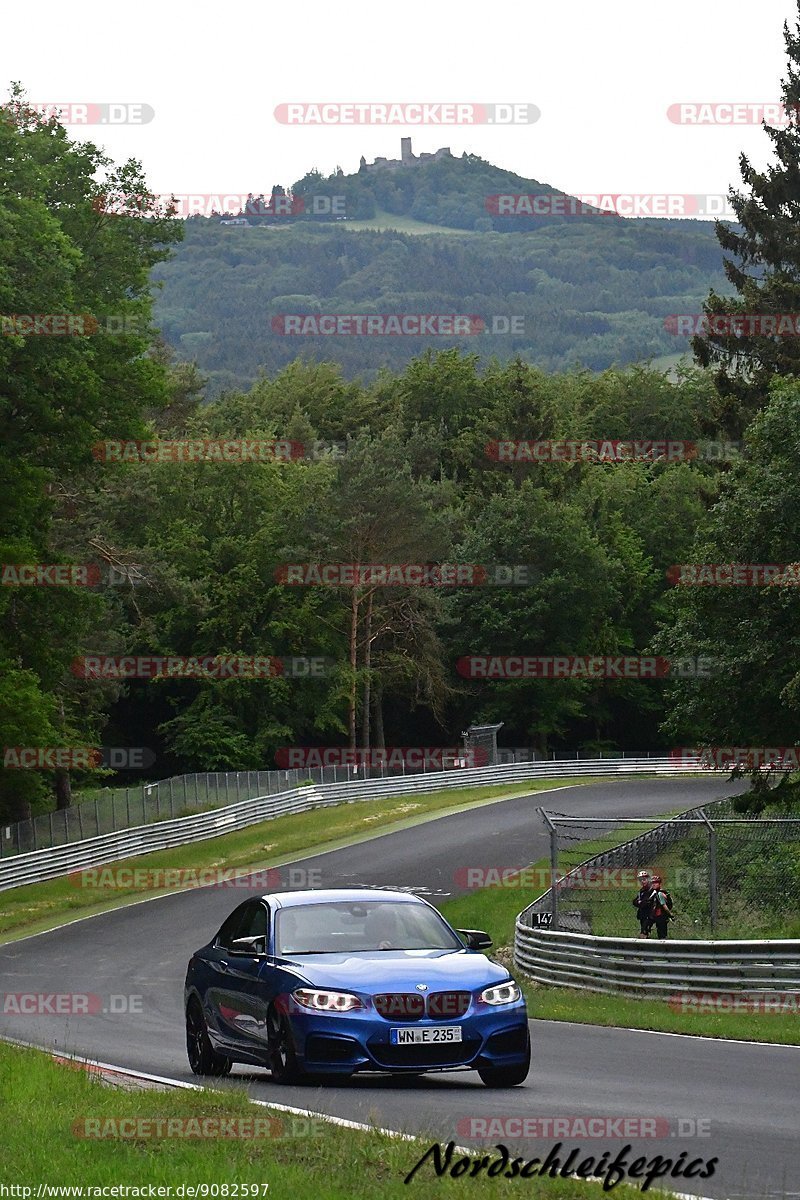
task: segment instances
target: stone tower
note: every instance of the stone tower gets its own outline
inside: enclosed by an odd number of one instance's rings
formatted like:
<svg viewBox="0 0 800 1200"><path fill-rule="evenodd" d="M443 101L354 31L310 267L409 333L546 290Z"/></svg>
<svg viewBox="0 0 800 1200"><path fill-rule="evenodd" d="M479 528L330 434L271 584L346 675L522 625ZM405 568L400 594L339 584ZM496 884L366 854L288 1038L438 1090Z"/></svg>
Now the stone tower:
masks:
<svg viewBox="0 0 800 1200"><path fill-rule="evenodd" d="M409 165L413 162L414 158L412 150L412 139L409 137L403 137L401 140L401 160L404 165Z"/></svg>

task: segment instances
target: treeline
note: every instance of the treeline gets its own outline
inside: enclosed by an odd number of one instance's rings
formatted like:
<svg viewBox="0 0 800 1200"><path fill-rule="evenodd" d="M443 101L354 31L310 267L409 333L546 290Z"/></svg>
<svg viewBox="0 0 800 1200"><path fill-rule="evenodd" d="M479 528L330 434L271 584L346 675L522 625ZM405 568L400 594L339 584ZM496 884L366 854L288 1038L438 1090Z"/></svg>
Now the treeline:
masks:
<svg viewBox="0 0 800 1200"><path fill-rule="evenodd" d="M339 361L346 376L373 379L384 366L398 373L430 343L430 337L284 333L280 320L284 314L470 314L482 319L469 336L438 335L435 344L508 362L518 357L548 372L583 367L595 371L689 350L689 335L676 336L666 319L672 314L698 314L710 286L726 291L721 254L710 225L689 222L629 221L587 218L550 223L528 234L417 235L408 233L348 230L344 225L247 228L222 226L212 220L185 221L185 239L172 258L154 269L153 279L161 285L154 314L165 338L183 359L196 361L209 380L209 395L231 387L248 388L262 369L272 375L300 355L315 361Z"/></svg>
<svg viewBox="0 0 800 1200"><path fill-rule="evenodd" d="M5 558L99 564L102 576L94 589L4 589L4 645L19 674L0 726L6 745L95 744L145 746L156 755L151 774L274 766L279 747L320 744L453 745L470 722L504 721L503 744L538 749L642 749L669 745L658 729L665 712L664 679L475 681L456 668L460 658L477 655L638 655L650 647L664 607L670 566L685 559L719 483L720 467L710 462L498 462L491 444L505 439L630 438L700 440L714 430L714 391L708 376L690 371L678 384L651 370L549 376L519 361L479 371L475 359L452 352L424 355L405 370L368 386L345 380L336 364L295 364L250 389L201 405L198 377L180 366L166 369L166 408L151 413L144 433L156 439L291 441L296 457L255 462L135 462L91 460L91 443L82 445L82 459L50 476L46 542L4 547ZM285 582L287 563L455 563L530 568L521 586L409 587L292 586ZM91 679L74 668L83 657L265 657L325 660L325 673L244 678ZM3 770L3 805L7 816L47 801L47 774ZM102 422L105 439L131 434L118 417Z"/></svg>

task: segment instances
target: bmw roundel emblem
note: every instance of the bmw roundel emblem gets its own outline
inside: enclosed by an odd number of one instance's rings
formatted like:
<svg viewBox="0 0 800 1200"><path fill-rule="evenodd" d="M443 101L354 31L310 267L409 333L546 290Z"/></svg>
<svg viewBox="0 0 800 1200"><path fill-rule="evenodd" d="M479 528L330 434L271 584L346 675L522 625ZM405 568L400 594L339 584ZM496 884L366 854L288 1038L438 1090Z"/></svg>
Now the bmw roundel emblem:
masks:
<svg viewBox="0 0 800 1200"><path fill-rule="evenodd" d="M428 985L422 983L416 984L416 990L423 992L428 990Z"/></svg>

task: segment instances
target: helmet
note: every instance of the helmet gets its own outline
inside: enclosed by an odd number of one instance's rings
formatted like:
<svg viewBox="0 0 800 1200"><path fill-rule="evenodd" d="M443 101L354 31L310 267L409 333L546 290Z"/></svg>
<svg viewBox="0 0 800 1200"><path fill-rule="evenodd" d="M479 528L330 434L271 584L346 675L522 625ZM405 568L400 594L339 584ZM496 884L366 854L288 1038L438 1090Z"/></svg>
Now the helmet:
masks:
<svg viewBox="0 0 800 1200"><path fill-rule="evenodd" d="M661 877L658 875L654 875L652 878L651 882L660 884L662 881Z"/></svg>
<svg viewBox="0 0 800 1200"><path fill-rule="evenodd" d="M642 870L638 872L637 879L641 882L645 882L649 880L649 875L647 871Z"/></svg>

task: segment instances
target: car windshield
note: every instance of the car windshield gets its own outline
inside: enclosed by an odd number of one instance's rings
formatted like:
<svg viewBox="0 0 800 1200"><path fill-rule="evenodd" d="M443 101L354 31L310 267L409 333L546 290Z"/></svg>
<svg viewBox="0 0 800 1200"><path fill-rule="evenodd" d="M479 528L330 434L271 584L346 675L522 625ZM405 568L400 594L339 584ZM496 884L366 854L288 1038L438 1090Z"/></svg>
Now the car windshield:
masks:
<svg viewBox="0 0 800 1200"><path fill-rule="evenodd" d="M463 949L463 945L435 912L422 904L376 900L363 902L331 902L288 907L277 913L275 940L278 955L419 949L452 950Z"/></svg>

